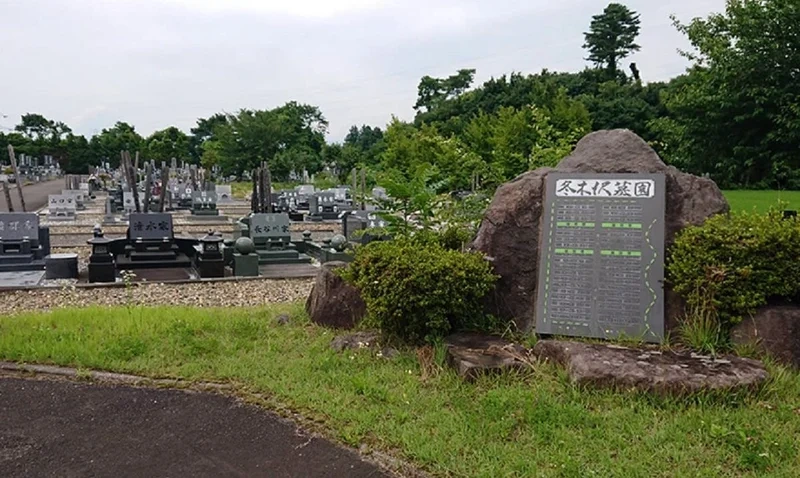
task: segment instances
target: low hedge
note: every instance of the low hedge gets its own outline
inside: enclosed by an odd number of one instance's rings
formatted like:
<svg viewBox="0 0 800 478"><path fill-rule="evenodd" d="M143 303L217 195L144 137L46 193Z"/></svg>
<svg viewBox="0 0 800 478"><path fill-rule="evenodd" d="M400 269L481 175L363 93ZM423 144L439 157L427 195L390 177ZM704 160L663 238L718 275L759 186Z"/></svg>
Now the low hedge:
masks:
<svg viewBox="0 0 800 478"><path fill-rule="evenodd" d="M680 232L671 250L667 266L668 279L674 290L686 299L691 310L714 311L723 327L734 325L755 312L757 308L775 300L796 300L800 294L800 223L795 219L784 219L779 211L773 210L766 214L742 212L712 217L699 227L690 227Z"/></svg>
<svg viewBox="0 0 800 478"><path fill-rule="evenodd" d="M483 312L482 300L493 287L497 277L493 275L490 264L478 253L469 253L445 248L437 241L400 238L390 241L371 243L356 250L353 262L341 272L342 276L359 290L367 306L368 316L367 320L387 334L413 344L434 342L453 331L470 330L486 331L495 327L495 320Z"/></svg>

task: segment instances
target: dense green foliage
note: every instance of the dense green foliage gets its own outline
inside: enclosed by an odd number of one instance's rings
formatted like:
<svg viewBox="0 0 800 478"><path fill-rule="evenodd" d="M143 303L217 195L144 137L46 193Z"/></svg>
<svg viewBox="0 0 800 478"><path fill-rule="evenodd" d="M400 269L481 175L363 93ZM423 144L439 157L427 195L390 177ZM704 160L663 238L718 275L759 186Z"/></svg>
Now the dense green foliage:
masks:
<svg viewBox="0 0 800 478"><path fill-rule="evenodd" d="M386 172L398 172L408 181L420 170L433 170L438 192L461 190L492 190L499 184L535 167L556 165L585 133L599 129L627 128L646 139L668 163L695 174L708 174L723 188L800 189L800 116L797 66L800 62L800 39L795 30L800 21L800 6L795 0L727 0L725 11L685 23L673 18L676 28L690 40L692 49L682 54L692 62L686 73L666 82L647 82L648 71L640 71L634 63L625 68L620 62L641 48L636 41L641 28L639 14L616 2L592 16L584 36L587 59L593 66L577 72L508 73L474 86L476 70L465 68L443 78L423 76L418 85L414 120L408 123L395 118L384 128L369 125L353 126L341 143L326 143L327 121L317 106L291 102L270 110L243 109L234 114L220 113L199 119L188 135L171 126L144 139L133 126L121 121L88 140L73 134L68 126L36 114L25 114L13 132L0 133L0 162L6 159L5 145L11 144L21 153L36 156L52 154L68 172L84 171L103 160L117 165L120 150L139 151L145 159L190 161L237 175L267 160L277 181L289 181L291 173L329 171L341 183L348 182L352 168L369 168L371 178Z"/></svg>
<svg viewBox="0 0 800 478"><path fill-rule="evenodd" d="M722 215L711 218L703 226L687 228L680 233L671 249L668 264L668 277L673 289L687 299L690 310L716 314L723 328L740 321L771 300L792 300L800 297L800 223L795 219L785 220L776 209L767 214L744 212L733 213L729 216Z"/></svg>
<svg viewBox="0 0 800 478"><path fill-rule="evenodd" d="M398 238L392 241L371 243L356 250L354 261L342 273L344 277L358 288L367 306L369 321L376 325L386 334L410 343L434 342L451 332L462 330L490 330L494 324L493 319L482 312L481 300L491 290L496 278L492 273L490 264L479 253L469 253L445 249L436 242L409 238Z"/></svg>

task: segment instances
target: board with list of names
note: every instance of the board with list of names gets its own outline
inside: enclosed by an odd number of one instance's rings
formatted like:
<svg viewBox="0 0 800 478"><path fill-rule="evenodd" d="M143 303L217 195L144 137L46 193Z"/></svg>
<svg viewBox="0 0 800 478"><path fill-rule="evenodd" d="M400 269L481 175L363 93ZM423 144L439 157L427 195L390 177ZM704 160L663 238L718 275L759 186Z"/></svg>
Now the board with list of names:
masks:
<svg viewBox="0 0 800 478"><path fill-rule="evenodd" d="M553 172L547 176L543 229L541 241L536 326L537 334L614 339L624 337L659 343L664 338L664 304L663 293L665 214L665 178L663 174L602 174Z"/></svg>

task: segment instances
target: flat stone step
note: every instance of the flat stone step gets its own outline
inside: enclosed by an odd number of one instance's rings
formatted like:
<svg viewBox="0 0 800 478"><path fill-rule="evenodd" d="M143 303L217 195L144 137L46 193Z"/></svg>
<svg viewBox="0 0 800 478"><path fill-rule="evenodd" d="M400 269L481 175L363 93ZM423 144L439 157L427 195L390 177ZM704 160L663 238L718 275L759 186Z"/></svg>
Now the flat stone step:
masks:
<svg viewBox="0 0 800 478"><path fill-rule="evenodd" d="M631 348L609 344L593 344L570 341L542 340L535 345L534 352L540 360L548 360L566 367L569 376L573 383L582 386L651 392L660 395L683 395L709 391L733 391L745 389L758 389L769 377L762 361L732 356L714 358L690 353L679 353L654 349Z"/></svg>

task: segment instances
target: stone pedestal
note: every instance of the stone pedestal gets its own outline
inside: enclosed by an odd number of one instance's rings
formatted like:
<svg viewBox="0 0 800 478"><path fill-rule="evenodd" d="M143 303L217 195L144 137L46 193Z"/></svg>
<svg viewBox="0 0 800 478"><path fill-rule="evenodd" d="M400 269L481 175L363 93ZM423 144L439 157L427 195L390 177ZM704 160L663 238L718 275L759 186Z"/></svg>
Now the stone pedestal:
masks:
<svg viewBox="0 0 800 478"><path fill-rule="evenodd" d="M259 274L259 256L255 254L248 254L246 255L238 253L233 253L233 271L235 276L240 277L257 277Z"/></svg>
<svg viewBox="0 0 800 478"><path fill-rule="evenodd" d="M102 236L102 231L98 231L92 239L88 241L92 248L92 253L89 259L88 269L89 283L108 283L115 282L116 278L114 259L110 249L110 244L112 241Z"/></svg>
<svg viewBox="0 0 800 478"><path fill-rule="evenodd" d="M52 254L45 257L46 279L78 279L78 254Z"/></svg>
<svg viewBox="0 0 800 478"><path fill-rule="evenodd" d="M196 260L196 268L201 278L215 278L224 277L225 273L225 264L221 248L223 240L221 236L209 234L200 239L200 251Z"/></svg>

